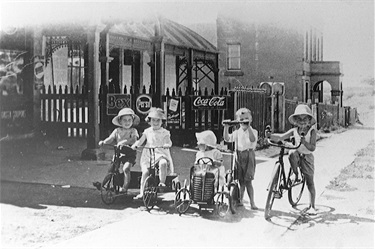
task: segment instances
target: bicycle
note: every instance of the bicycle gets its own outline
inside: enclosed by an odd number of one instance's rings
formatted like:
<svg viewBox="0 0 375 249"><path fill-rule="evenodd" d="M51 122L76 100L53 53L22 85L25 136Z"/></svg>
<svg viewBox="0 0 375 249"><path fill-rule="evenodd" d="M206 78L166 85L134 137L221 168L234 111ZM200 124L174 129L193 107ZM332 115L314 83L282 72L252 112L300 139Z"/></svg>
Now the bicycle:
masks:
<svg viewBox="0 0 375 249"><path fill-rule="evenodd" d="M120 187L122 187L124 183L124 173L119 173L119 169L122 159L125 157L129 158L136 157L136 151L127 145L113 145L114 151L114 155L111 162L111 168L108 173L104 178L101 184L93 183L99 189L100 187L101 194L101 198L104 203L108 205L113 203L118 196L126 195L126 193L120 193Z"/></svg>
<svg viewBox="0 0 375 249"><path fill-rule="evenodd" d="M181 183L172 181L178 175L167 176L166 181L166 187L159 186L159 181L161 180L157 177L159 170L159 163L151 163L155 161L155 149L162 148L167 148L165 147L149 147L143 146L144 149L149 149L150 153L150 163L149 174L145 180L143 187L143 195L142 199L145 207L148 212L153 209L157 202L157 195L163 187L163 189L171 189L177 191Z"/></svg>
<svg viewBox="0 0 375 249"><path fill-rule="evenodd" d="M291 167L286 178L286 173L283 160L285 149L298 149L302 143L300 143L296 146L289 146L286 141L281 141L277 143L272 142L268 137L266 142L272 146L280 147L280 150L278 160L276 161L269 185L267 189L268 192L265 209L264 216L266 220L269 220L271 216L271 211L273 204L275 198L280 199L282 198L284 192L288 190L288 199L293 208L297 205L301 198L304 189L305 183L305 178L303 174L297 166L297 168L301 177L298 182L292 179L293 171ZM270 132L269 126L268 128L267 126L266 131Z"/></svg>

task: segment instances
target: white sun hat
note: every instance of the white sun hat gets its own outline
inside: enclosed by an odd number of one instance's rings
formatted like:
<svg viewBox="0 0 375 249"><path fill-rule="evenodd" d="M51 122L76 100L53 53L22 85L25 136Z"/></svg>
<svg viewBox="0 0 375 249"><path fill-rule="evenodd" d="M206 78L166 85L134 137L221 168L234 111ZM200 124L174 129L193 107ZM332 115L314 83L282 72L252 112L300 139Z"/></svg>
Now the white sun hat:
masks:
<svg viewBox="0 0 375 249"><path fill-rule="evenodd" d="M296 107L294 114L290 115L288 119L291 124L296 125L296 122L295 117L301 115L307 115L311 117L311 125L314 125L316 122L316 120L312 114L312 112L308 105L301 104Z"/></svg>
<svg viewBox="0 0 375 249"><path fill-rule="evenodd" d="M136 115L132 109L128 108L124 108L120 110L117 116L112 119L112 123L117 126L120 126L121 128L121 125L119 121L122 116L127 115L131 115L133 118L133 126L137 126L140 122L140 120L139 116Z"/></svg>
<svg viewBox="0 0 375 249"><path fill-rule="evenodd" d="M197 140L197 144L204 144L208 146L213 148L217 148L217 139L214 133L210 130L207 130L202 132L196 133L195 133Z"/></svg>
<svg viewBox="0 0 375 249"><path fill-rule="evenodd" d="M166 120L165 114L163 110L160 108L152 107L150 110L150 111L145 119L147 122L151 119L149 118L154 118L159 119Z"/></svg>

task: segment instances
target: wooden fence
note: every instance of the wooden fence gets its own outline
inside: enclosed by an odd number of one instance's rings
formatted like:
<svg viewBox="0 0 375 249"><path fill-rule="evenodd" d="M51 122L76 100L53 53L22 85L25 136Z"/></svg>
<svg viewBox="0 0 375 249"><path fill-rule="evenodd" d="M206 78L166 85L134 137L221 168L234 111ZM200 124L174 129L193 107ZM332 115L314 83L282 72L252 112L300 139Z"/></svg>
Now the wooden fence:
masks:
<svg viewBox="0 0 375 249"><path fill-rule="evenodd" d="M88 101L86 88L82 87L81 89L77 86L76 88L64 86L66 87L58 86L60 88L48 86L48 90L43 86L40 93L41 109L41 127L47 134L62 137L87 137L88 121Z"/></svg>

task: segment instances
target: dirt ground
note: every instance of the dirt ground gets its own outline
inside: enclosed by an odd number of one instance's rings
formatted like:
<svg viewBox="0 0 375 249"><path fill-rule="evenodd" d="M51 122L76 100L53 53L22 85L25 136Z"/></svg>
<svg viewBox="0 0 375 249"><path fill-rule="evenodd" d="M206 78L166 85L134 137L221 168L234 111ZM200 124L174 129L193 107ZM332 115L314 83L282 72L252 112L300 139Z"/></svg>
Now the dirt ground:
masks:
<svg viewBox="0 0 375 249"><path fill-rule="evenodd" d="M139 212L140 203L124 200L132 197L124 197L112 206L106 206L101 201L99 191L93 188L64 187L38 183L6 181L2 180L1 185L1 214L2 218L1 225L1 243L9 248L23 248L30 247L37 248L48 242L65 240L125 218L131 213ZM327 191L347 191L351 196L367 200L361 204L364 212L368 215L374 215L373 192L368 191L369 186L373 186L374 176L374 140L367 147L357 152L356 157L353 163L343 168L340 174L330 182ZM275 156L274 148L257 152L257 156ZM173 202L165 202L166 208ZM128 210L126 215L124 209Z"/></svg>

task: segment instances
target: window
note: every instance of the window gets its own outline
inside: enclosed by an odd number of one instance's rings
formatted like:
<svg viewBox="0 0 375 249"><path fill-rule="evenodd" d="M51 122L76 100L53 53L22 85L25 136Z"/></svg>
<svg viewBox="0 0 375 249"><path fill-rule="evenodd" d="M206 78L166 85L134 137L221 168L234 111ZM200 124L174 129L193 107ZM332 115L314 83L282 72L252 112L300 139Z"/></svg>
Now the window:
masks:
<svg viewBox="0 0 375 249"><path fill-rule="evenodd" d="M240 49L241 47L239 43L235 43L237 44L227 44L227 49L228 47L227 54L227 70L241 70L241 66Z"/></svg>

